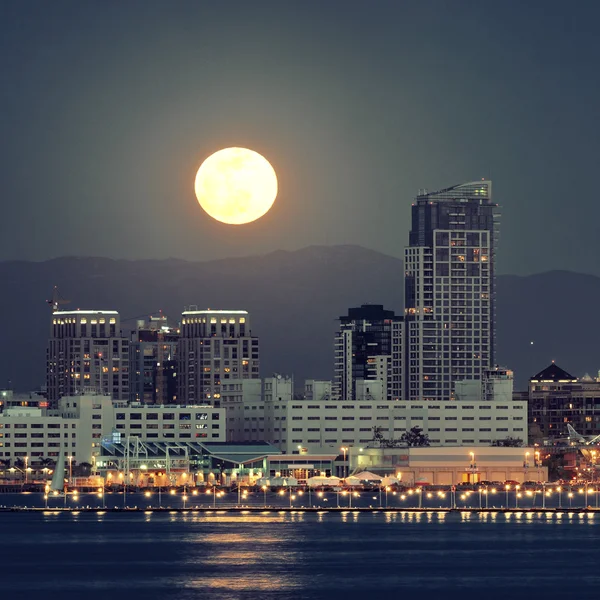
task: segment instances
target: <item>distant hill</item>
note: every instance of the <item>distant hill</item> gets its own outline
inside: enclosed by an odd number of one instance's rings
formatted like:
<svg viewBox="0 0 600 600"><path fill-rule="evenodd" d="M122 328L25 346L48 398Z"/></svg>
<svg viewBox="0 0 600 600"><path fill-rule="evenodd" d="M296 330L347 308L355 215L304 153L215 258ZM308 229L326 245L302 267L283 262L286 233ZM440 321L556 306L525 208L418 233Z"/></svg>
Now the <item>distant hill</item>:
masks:
<svg viewBox="0 0 600 600"><path fill-rule="evenodd" d="M402 260L356 246L312 247L293 252L279 251L263 256L190 263L177 259L128 261L99 258L62 258L41 262L10 261L0 263L0 276L3 292L0 296L0 305L4 319L0 349L0 388L11 380L14 388L23 392L44 383L45 350L49 329L50 309L45 303L55 285L73 302L64 308L117 309L124 320L123 327L133 327L135 318L162 310L176 322L185 306L196 304L200 308L243 308L251 312L253 332L261 337L262 375L278 372L293 374L299 383L306 378L332 378L332 336L337 324L336 319L350 307L366 303L377 303L401 312L403 301ZM520 386L552 359L575 375L597 371L600 367L597 348L600 331L600 316L595 308L600 304L600 278L572 273L555 271L527 277L498 276L498 360L515 369Z"/></svg>

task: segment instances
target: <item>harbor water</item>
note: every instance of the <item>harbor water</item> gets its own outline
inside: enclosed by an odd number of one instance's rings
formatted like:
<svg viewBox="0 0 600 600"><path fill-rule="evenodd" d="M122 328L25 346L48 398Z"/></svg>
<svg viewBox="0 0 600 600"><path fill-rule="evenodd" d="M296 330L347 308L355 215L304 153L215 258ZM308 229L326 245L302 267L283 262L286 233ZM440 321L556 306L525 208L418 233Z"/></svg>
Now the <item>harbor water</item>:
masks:
<svg viewBox="0 0 600 600"><path fill-rule="evenodd" d="M478 598L512 600L519 598L597 598L600 587L600 514L586 513L419 512L395 511L360 512L356 511L284 512L276 509L256 512L148 512L142 511L98 512L72 511L0 512L0 563L2 567L2 599L104 599L109 598L148 599L361 598Z"/></svg>

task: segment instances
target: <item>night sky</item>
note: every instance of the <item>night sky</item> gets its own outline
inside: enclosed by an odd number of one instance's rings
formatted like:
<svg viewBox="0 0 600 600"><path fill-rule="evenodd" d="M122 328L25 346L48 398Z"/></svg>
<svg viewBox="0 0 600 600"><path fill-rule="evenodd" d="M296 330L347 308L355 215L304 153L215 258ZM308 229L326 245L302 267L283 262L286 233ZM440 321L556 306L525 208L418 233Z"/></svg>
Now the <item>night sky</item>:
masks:
<svg viewBox="0 0 600 600"><path fill-rule="evenodd" d="M0 259L44 259L65 255L203 260L296 249L313 244L357 244L400 257L408 239L410 204L419 188L435 189L483 177L493 178L496 199L503 207L499 272L524 274L552 269L568 269L600 275L598 221L600 205L595 179L600 155L600 35L600 2L414 0L192 1L39 2L4 0L0 5L0 91L1 178ZM249 147L267 156L279 175L280 194L272 211L256 223L240 227L221 225L202 213L193 194L194 174L204 158L218 149L232 145Z"/></svg>

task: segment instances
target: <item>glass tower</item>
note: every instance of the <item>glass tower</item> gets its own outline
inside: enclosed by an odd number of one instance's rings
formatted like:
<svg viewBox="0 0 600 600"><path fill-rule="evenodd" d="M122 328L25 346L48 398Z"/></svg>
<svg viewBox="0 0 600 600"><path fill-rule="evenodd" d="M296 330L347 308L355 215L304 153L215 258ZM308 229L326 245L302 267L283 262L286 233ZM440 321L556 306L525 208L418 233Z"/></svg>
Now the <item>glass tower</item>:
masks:
<svg viewBox="0 0 600 600"><path fill-rule="evenodd" d="M482 371L494 366L495 328L495 279L494 274L495 254L498 242L498 205L492 202L492 181L483 180L458 185L431 193L424 191L418 195L412 206L412 228L410 232L409 245L405 250L405 305L407 342L405 368L405 397L409 400L450 400L453 395L453 383L458 380L481 379Z"/></svg>

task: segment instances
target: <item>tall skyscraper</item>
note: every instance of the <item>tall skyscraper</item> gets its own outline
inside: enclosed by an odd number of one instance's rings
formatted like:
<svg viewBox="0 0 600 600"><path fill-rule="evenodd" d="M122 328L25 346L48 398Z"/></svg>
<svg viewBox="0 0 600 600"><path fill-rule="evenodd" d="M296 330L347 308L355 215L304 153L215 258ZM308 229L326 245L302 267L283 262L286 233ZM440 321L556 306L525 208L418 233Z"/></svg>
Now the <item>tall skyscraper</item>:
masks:
<svg viewBox="0 0 600 600"><path fill-rule="evenodd" d="M177 404L178 392L176 356L179 340L179 330L168 325L167 317L161 315L157 317L151 317L146 321L138 321L136 329L131 333L131 340L129 348L131 377L130 388L130 398L132 402L141 402L145 404Z"/></svg>
<svg viewBox="0 0 600 600"><path fill-rule="evenodd" d="M495 256L498 240L499 206L492 202L492 181L482 180L459 185L431 193L420 193L412 207L412 228L410 232L409 245L405 250L405 305L407 336L407 354L405 364L406 400L447 400L452 397L454 380L481 379L482 371L493 366L495 359L495 278L494 274Z"/></svg>
<svg viewBox="0 0 600 600"><path fill-rule="evenodd" d="M260 378L259 342L258 337L252 337L249 312L242 310L199 310L195 307L191 307L182 313L181 333L177 360L178 364L179 398L184 403L205 403L220 406L222 386L226 380L255 379Z"/></svg>
<svg viewBox="0 0 600 600"><path fill-rule="evenodd" d="M111 395L114 400L128 401L129 397L129 341L121 335L119 314L115 311L91 310L75 310L73 311L55 311L52 315L51 333L48 345L46 378L48 399L51 407L56 407L59 398L78 394L85 390Z"/></svg>
<svg viewBox="0 0 600 600"><path fill-rule="evenodd" d="M347 316L340 317L340 329L335 333L334 350L334 367L333 398L340 400L352 400L357 399L356 380L377 380L382 382L383 396L389 400L402 398L402 361L403 317L397 317L393 311L384 309L382 305L367 305L349 309Z"/></svg>

